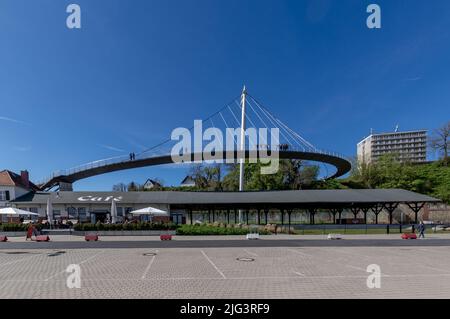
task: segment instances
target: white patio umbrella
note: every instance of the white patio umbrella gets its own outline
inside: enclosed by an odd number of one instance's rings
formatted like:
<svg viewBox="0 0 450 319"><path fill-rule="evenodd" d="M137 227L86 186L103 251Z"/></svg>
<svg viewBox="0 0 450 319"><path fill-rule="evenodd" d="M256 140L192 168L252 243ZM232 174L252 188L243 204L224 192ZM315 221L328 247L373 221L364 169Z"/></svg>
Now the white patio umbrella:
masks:
<svg viewBox="0 0 450 319"><path fill-rule="evenodd" d="M11 207L7 207L5 208L1 208L0 211L0 215L8 215L10 218L15 217L17 217L21 215L25 215L38 216L38 214L16 208ZM11 219L9 220L11 223Z"/></svg>
<svg viewBox="0 0 450 319"><path fill-rule="evenodd" d="M47 200L47 218L50 225L54 224L53 223L53 211L51 199L51 195L50 194Z"/></svg>
<svg viewBox="0 0 450 319"><path fill-rule="evenodd" d="M18 216L23 215L38 216L39 214L28 211L27 211L20 209L11 207L7 207L5 208L1 208L0 211L0 215L5 215Z"/></svg>
<svg viewBox="0 0 450 319"><path fill-rule="evenodd" d="M144 215L161 216L169 216L169 213L166 211L162 210L152 207L148 207L146 208L145 208L137 210L131 212L131 214L136 215Z"/></svg>
<svg viewBox="0 0 450 319"><path fill-rule="evenodd" d="M110 211L111 217L111 221L114 225L117 221L117 211L116 202L113 198L111 206L111 213Z"/></svg>

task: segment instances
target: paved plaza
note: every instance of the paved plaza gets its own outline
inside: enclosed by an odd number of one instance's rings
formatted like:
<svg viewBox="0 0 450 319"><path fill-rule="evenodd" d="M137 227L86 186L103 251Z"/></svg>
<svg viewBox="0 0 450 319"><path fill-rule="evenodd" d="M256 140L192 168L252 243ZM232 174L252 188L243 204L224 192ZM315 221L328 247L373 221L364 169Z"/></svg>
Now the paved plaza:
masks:
<svg viewBox="0 0 450 319"><path fill-rule="evenodd" d="M301 242L287 238L255 241L260 245L246 246L250 241L241 240L242 248L237 245L218 247L177 247L174 243L185 242L219 241L218 238L199 237L163 243L153 239L149 242L159 243L159 247L134 248L130 239L130 248L94 248L72 249L41 248L39 243L26 243L28 248L4 248L24 239L12 238L13 242L2 244L0 248L0 298L180 298L184 299L205 298L408 298L450 298L450 247L441 244L447 236L418 241L397 241L378 236L378 240L391 241L395 244L370 247L371 238L354 236L352 240L356 242L366 241L366 245L329 245L330 241L322 240L324 245L308 246L308 238ZM68 289L66 282L69 275L66 271L69 264L78 264L81 270L81 288ZM367 267L374 263L381 267L381 288L369 289L366 284L368 276ZM54 243L67 244L67 238L55 238ZM102 242L118 242L119 237L110 237ZM79 238L73 238L72 242L83 243ZM294 245L283 246L289 239ZM398 243L408 242L407 246L394 245ZM273 245L261 245L265 241ZM229 239L233 244L238 239ZM340 243L350 242L349 238Z"/></svg>

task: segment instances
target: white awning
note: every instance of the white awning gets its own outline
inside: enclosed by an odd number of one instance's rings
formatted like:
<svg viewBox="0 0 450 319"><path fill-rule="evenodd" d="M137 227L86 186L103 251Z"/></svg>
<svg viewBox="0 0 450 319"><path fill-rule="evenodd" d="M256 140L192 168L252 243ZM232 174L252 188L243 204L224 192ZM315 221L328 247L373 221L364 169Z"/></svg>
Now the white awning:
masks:
<svg viewBox="0 0 450 319"><path fill-rule="evenodd" d="M31 212L16 208L11 207L7 207L5 208L1 208L0 211L0 215L9 215L14 216L25 215L38 216L39 214Z"/></svg>
<svg viewBox="0 0 450 319"><path fill-rule="evenodd" d="M169 216L169 212L152 207L148 207L146 208L145 208L137 210L130 212L131 214L138 215L143 215L162 216Z"/></svg>

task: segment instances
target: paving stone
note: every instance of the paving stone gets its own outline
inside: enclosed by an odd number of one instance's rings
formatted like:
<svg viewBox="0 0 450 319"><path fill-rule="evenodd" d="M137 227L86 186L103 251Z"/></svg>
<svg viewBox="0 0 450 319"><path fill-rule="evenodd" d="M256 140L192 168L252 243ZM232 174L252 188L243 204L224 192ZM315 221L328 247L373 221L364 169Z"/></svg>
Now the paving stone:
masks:
<svg viewBox="0 0 450 319"><path fill-rule="evenodd" d="M202 248L124 249L69 249L57 255L54 250L0 250L0 298L190 298L360 298L450 298L450 250L446 247L435 246L431 247L298 247ZM65 271L69 264L79 264L81 268L81 289L70 289L65 285L69 274ZM366 284L369 274L366 270L369 264L379 264L382 273L380 289L369 289ZM241 257L255 259L252 261L238 261Z"/></svg>

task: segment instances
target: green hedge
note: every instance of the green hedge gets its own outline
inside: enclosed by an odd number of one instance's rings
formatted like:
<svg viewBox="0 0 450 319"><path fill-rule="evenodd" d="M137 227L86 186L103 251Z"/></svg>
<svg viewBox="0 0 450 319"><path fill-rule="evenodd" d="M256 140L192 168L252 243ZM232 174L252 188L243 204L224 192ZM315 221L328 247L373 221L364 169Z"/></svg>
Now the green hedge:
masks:
<svg viewBox="0 0 450 319"><path fill-rule="evenodd" d="M100 224L102 223L93 224L89 223L77 224L74 226L74 230L79 231L120 231L125 230L123 231L142 230L173 230L177 229L177 225L173 223L161 223L139 222L141 223L117 224Z"/></svg>
<svg viewBox="0 0 450 319"><path fill-rule="evenodd" d="M27 231L29 227L29 225L27 224L7 223L2 223L4 224L0 224L0 231L7 231L14 232ZM34 227L38 230L40 230L43 226L39 224Z"/></svg>
<svg viewBox="0 0 450 319"><path fill-rule="evenodd" d="M177 229L177 235L195 235L193 236L200 235L245 235L249 233L250 229L246 227L242 227L232 225L224 226L215 226L203 224L201 225L189 225L185 224ZM266 235L270 233L262 228L258 229L258 233L262 235Z"/></svg>

